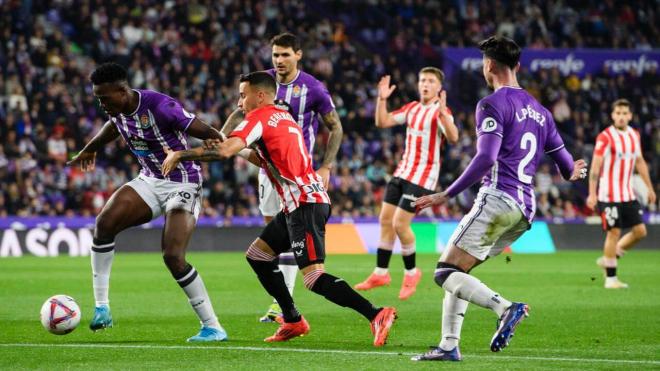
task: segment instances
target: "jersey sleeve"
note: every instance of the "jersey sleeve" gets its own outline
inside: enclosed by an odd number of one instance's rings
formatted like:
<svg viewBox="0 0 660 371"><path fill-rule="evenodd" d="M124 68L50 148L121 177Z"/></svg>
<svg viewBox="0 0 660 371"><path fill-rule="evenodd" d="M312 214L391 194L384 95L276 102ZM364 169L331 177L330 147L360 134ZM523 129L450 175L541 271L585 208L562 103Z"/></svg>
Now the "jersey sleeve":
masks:
<svg viewBox="0 0 660 371"><path fill-rule="evenodd" d="M401 125L406 123L407 121L407 117L410 110L415 103L416 102L411 102L407 104L392 112L391 113L392 116L396 124Z"/></svg>
<svg viewBox="0 0 660 371"><path fill-rule="evenodd" d="M248 118L243 121L230 133L229 137L237 137L243 140L246 144L246 146L249 146L262 137L263 133L263 126L261 122L258 118Z"/></svg>
<svg viewBox="0 0 660 371"><path fill-rule="evenodd" d="M334 110L335 106L332 100L332 98L327 88L323 84L319 82L317 87L318 91L318 95L316 100L314 109L319 115L324 116Z"/></svg>
<svg viewBox="0 0 660 371"><path fill-rule="evenodd" d="M555 123L551 113L547 112L546 114L548 119L547 125L546 138L544 150L545 154L550 154L560 150L565 147L563 140L559 134Z"/></svg>
<svg viewBox="0 0 660 371"><path fill-rule="evenodd" d="M161 103L158 107L157 112L159 118L171 125L172 129L183 132L185 132L196 117L196 115L185 110L179 102L173 99Z"/></svg>
<svg viewBox="0 0 660 371"><path fill-rule="evenodd" d="M475 116L476 120L476 127L477 137L486 134L493 134L503 138L504 129L503 124L504 120L502 115L492 104L485 100L481 100L477 105Z"/></svg>
<svg viewBox="0 0 660 371"><path fill-rule="evenodd" d="M642 156L642 150L640 134L637 130L633 129L633 138L635 141L635 155L638 157Z"/></svg>
<svg viewBox="0 0 660 371"><path fill-rule="evenodd" d="M610 144L609 137L603 132L601 132L597 137L594 152L595 155L599 156L603 156L606 150L609 148Z"/></svg>

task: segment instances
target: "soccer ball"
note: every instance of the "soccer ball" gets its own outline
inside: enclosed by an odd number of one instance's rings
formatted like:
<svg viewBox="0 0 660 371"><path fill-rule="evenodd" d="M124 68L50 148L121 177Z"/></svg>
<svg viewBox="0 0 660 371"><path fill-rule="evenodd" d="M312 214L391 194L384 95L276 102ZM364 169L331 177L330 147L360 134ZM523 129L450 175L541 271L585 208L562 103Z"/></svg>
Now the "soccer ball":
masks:
<svg viewBox="0 0 660 371"><path fill-rule="evenodd" d="M79 324L81 316L81 312L79 306L72 297L65 295L55 295L46 300L41 309L41 322L45 329L54 334L59 335L67 334L73 331Z"/></svg>

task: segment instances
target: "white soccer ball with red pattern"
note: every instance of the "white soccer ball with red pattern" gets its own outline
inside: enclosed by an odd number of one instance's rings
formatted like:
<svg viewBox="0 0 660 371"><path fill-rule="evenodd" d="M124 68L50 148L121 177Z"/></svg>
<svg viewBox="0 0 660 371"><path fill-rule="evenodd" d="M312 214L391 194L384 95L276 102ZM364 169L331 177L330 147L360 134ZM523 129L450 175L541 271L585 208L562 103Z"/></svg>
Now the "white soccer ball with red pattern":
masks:
<svg viewBox="0 0 660 371"><path fill-rule="evenodd" d="M54 334L59 335L67 334L73 331L79 324L81 317L81 312L79 307L75 300L71 297L66 295L55 295L46 300L41 309L41 322L45 329Z"/></svg>

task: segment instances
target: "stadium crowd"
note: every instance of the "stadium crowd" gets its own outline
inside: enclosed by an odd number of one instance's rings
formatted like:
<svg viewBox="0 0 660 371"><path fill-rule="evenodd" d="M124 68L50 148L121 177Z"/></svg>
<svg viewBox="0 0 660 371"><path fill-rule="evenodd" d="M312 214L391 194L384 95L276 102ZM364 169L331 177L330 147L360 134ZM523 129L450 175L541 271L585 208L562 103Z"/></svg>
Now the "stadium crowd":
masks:
<svg viewBox="0 0 660 371"><path fill-rule="evenodd" d="M98 155L96 170L87 174L64 163L96 133L106 120L93 96L88 76L98 62L113 60L128 66L131 87L157 90L176 98L204 121L218 127L236 106L238 74L271 67L269 37L285 30L296 33L303 42L302 69L324 81L331 92L345 132L330 188L334 214L349 217L378 215L386 182L403 153L405 128L378 130L374 127L375 87L379 77L389 73L397 87L390 109L417 97L416 70L425 65L443 66L438 46L470 46L495 32L512 36L523 48L584 47L647 49L658 48L657 1L643 1L633 7L620 1L588 2L569 1L507 1L494 5L485 1L433 2L410 0L399 3L377 0L355 3L348 1L173 1L64 0L60 1L0 1L0 215L96 215L113 191L136 175L140 169L122 140L110 144ZM643 145L653 180L660 174L660 87L656 70L614 77L605 72L588 77L563 76L556 68L533 73L522 70L519 82L551 110L573 156L590 160L596 134L609 124L610 102L622 96L632 101L635 115L632 125L642 132ZM205 194L203 216L259 216L255 168L238 158L232 161L204 164ZM480 75L465 72L465 90L447 92L460 132L459 145L445 147L439 187L446 187L465 168L474 152L474 103L488 92ZM584 205L587 183L564 183L553 167L544 164L536 177L539 216L573 218L592 214ZM473 194L465 193L454 202L435 210L437 216L459 218L470 205ZM318 164L326 138L318 138L315 160Z"/></svg>

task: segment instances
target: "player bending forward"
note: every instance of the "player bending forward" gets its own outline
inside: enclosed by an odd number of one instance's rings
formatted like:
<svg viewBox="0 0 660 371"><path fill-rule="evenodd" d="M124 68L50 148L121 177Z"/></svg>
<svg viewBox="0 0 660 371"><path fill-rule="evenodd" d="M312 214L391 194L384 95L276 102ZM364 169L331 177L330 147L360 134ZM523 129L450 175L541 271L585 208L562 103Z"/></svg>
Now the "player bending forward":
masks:
<svg viewBox="0 0 660 371"><path fill-rule="evenodd" d="M435 282L445 290L443 305L442 336L439 346L422 355L414 356L412 360L460 361L459 341L462 323L469 302L494 311L500 320L490 345L492 351L497 352L508 345L516 327L528 313L528 304L508 301L468 273L488 258L497 255L529 229L535 212L535 200L533 178L544 152L555 161L565 179L575 180L586 177L586 164L582 159L574 162L557 131L551 113L518 85L516 73L519 68L520 49L512 40L502 37L492 37L481 42L478 46L483 53L483 73L488 86L494 89L494 93L481 100L476 107L477 153L463 174L444 192L422 197L414 203L420 209L443 203L483 178L483 184L472 209L461 221L439 261L435 273Z"/></svg>
<svg viewBox="0 0 660 371"><path fill-rule="evenodd" d="M627 284L617 279L617 259L648 234L643 223L641 206L634 195L632 181L634 168L638 171L648 190L648 203L655 203L656 197L650 178L647 164L643 158L639 133L628 125L633 118L629 101L622 99L613 102L612 109L613 124L598 135L592 161L587 206L594 209L597 201L606 234L604 246L604 255L597 260L597 264L605 270L605 288L612 289L628 288ZM621 231L626 228L632 229L621 237Z"/></svg>
<svg viewBox="0 0 660 371"><path fill-rule="evenodd" d="M291 248L302 274L305 287L334 303L357 311L370 321L375 347L384 345L391 327L396 317L396 311L394 307L377 308L356 292L342 279L326 273L324 269L325 251L325 225L330 215L330 200L324 188L322 178L313 170L309 153L305 146L301 129L289 113L274 106L276 87L275 79L268 72L254 72L240 77L240 96L238 105L246 114L245 120L230 134L229 138L212 149L204 148L169 153L163 165L165 175L182 160L200 159L206 161L226 159L238 153L264 168L282 200L283 210L279 212L247 250L247 260L264 288L281 306L284 321L272 337L265 338L267 342L285 341L308 333L310 328L307 322L297 309L277 265L277 256Z"/></svg>
<svg viewBox="0 0 660 371"><path fill-rule="evenodd" d="M175 279L187 296L202 325L200 333L187 341L221 341L227 339L227 334L218 321L201 276L185 259L185 251L200 212L202 175L199 163L190 161L183 162L167 175L161 171L161 161L166 158L165 149L179 150L188 148L187 135L202 139L220 138L222 134L183 109L179 102L168 96L154 91L130 89L127 82L127 71L119 64L107 63L99 66L91 75L94 94L110 118L101 130L80 152L69 164L80 165L83 171L93 171L95 164L96 152L121 135L137 158L142 168L139 176L117 190L106 204L96 219L91 255L94 294L96 302L95 312L89 327L94 331L113 326L108 297L110 273L113 260L116 235L127 228L147 223L162 214L166 215L161 245L164 262Z"/></svg>

